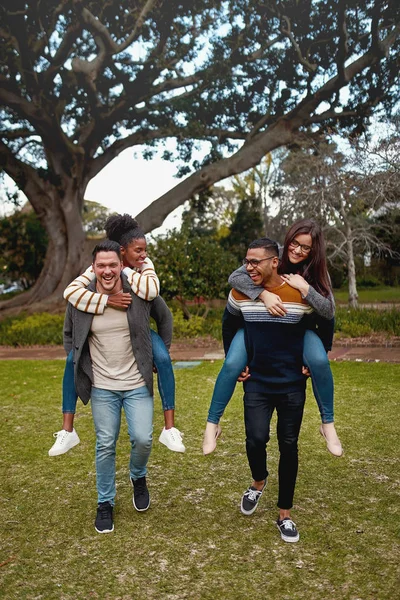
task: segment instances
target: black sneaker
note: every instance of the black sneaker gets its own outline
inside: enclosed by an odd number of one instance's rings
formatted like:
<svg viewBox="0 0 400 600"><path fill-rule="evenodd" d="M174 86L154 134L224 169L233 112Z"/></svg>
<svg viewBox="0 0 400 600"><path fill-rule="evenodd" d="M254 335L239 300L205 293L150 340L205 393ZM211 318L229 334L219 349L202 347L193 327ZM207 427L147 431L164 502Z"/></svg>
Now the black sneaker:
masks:
<svg viewBox="0 0 400 600"><path fill-rule="evenodd" d="M287 517L282 520L277 519L277 526L280 531L281 537L285 542L295 542L299 541L299 533L296 527L296 525L291 519Z"/></svg>
<svg viewBox="0 0 400 600"><path fill-rule="evenodd" d="M146 477L142 477L135 480L131 479L133 486L134 490L133 497L133 505L137 511L144 511L148 509L150 505L150 498L149 493L146 482Z"/></svg>
<svg viewBox="0 0 400 600"><path fill-rule="evenodd" d="M241 502L241 512L246 515L251 515L256 509L260 498L262 494L265 487L265 482L262 490L257 490L255 487L251 486L247 489L243 495Z"/></svg>
<svg viewBox="0 0 400 600"><path fill-rule="evenodd" d="M98 504L97 513L95 521L95 528L98 533L109 533L114 530L113 517L113 507L109 501Z"/></svg>

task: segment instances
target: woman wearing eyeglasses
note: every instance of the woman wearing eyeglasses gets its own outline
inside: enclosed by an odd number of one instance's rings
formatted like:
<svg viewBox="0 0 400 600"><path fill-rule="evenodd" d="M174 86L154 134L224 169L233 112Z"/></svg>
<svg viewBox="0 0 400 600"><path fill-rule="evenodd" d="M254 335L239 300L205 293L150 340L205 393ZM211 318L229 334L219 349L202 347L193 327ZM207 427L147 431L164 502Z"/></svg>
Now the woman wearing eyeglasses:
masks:
<svg viewBox="0 0 400 600"><path fill-rule="evenodd" d="M327 354L332 344L335 307L331 284L327 268L324 241L320 226L314 220L304 219L291 226L286 235L278 271L285 282L299 290L308 303L314 310L308 321L304 341L303 357L305 368L304 373L311 376L314 395L317 401L321 417L320 433L325 438L328 450L335 456L342 456L343 450L334 425L334 390L333 379ZM239 329L234 337L215 385L209 411L203 444L203 452L206 456L216 449L217 438L221 435L220 419L233 393L237 380L243 381L251 376L246 365L247 359L244 337L244 329ZM280 297L254 284L246 269L245 260L244 266L234 272L229 279L230 285L253 300L259 298L270 313L278 318L285 316L286 311ZM253 269L257 269L257 265L252 264Z"/></svg>

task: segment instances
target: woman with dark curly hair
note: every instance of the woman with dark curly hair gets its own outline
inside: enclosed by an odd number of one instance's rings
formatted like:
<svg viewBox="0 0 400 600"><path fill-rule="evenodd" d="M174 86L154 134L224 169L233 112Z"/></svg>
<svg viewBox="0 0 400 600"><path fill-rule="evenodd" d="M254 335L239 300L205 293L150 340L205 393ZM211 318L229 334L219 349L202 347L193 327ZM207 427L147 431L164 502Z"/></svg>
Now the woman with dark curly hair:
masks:
<svg viewBox="0 0 400 600"><path fill-rule="evenodd" d="M118 242L121 247L121 253L124 265L124 271L133 292L144 300L150 301L159 295L159 281L156 275L152 261L147 257L145 235L136 221L129 214L109 216L105 225L105 229L108 239ZM175 399L175 380L169 352L162 339L155 331L151 330L153 358L158 378L158 387L162 402L165 425L159 437L159 441L172 451L185 452L181 433L174 425ZM107 306L123 310L127 308L132 300L129 293L123 293L113 296L91 292L85 288L95 276L91 266L69 285L64 292L64 298L80 311L102 315ZM54 434L56 440L49 452L50 457L65 453L80 442L79 438L73 426L77 399L73 375L72 354L67 357L63 383L63 428Z"/></svg>

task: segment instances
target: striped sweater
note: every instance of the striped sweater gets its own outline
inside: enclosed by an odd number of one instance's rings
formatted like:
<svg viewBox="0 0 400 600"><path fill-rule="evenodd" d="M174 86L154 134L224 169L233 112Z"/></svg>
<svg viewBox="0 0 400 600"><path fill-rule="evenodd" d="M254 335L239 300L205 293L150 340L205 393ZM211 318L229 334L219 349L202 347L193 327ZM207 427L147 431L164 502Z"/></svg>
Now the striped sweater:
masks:
<svg viewBox="0 0 400 600"><path fill-rule="evenodd" d="M279 295L288 313L283 317L272 316L266 309L262 301L258 300L253 300L236 290L231 291L228 300L224 326L225 335L231 327L231 333L244 324L248 364L251 376L244 384L245 392L278 393L289 393L304 389L306 380L302 374L303 358L303 341L305 328L303 318L313 310L301 296L301 292L284 283L276 288L267 288L272 292Z"/></svg>
<svg viewBox="0 0 400 600"><path fill-rule="evenodd" d="M94 292L86 289L89 284L96 276L90 266L85 272L68 285L64 292L63 296L67 300L77 309L81 311L96 314L103 314L108 300L108 295ZM155 272L153 262L147 257L141 271L125 267L123 270L128 279L129 284L133 292L140 298L147 301L151 301L159 295L159 280Z"/></svg>

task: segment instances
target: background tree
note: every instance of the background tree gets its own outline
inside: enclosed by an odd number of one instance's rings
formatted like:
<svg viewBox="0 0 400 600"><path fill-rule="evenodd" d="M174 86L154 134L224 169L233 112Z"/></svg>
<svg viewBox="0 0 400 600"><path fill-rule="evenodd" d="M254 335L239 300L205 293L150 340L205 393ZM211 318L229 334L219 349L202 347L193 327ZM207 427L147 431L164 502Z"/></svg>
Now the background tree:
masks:
<svg viewBox="0 0 400 600"><path fill-rule="evenodd" d="M22 209L18 208L12 215L0 219L0 241L2 252L0 259L0 268L2 276L7 282L16 281L21 283L25 289L29 289L39 277L43 267L48 246L48 239L47 234L38 217L28 202ZM84 228L88 237L105 237L104 227L106 219L111 213L108 209L98 203L85 200L82 218ZM90 264L91 258L91 249L86 255L86 265Z"/></svg>
<svg viewBox="0 0 400 600"><path fill-rule="evenodd" d="M366 255L377 254L395 255L394 251L382 236L383 222L379 228L373 217L380 211L389 207L395 198L399 198L400 190L400 160L396 150L398 142L393 136L387 145L388 154L381 153L382 141L373 143L369 141L355 140L352 147L345 154L339 151L335 143L331 142L312 143L292 151L281 165L283 173L281 195L281 220L293 221L311 215L324 225L328 257L333 264L338 258L346 265L349 290L349 306L357 307L356 262L357 255L362 261ZM389 231L389 223L384 226Z"/></svg>
<svg viewBox="0 0 400 600"><path fill-rule="evenodd" d="M229 235L225 237L222 241L223 246L235 255L236 259L239 261L244 258L250 241L264 236L264 224L262 218L262 206L260 196L250 196L240 201L239 207L234 219L230 227Z"/></svg>
<svg viewBox="0 0 400 600"><path fill-rule="evenodd" d="M160 279L162 294L165 299L176 299L179 303L186 318L191 318L191 310L188 302L196 299L209 300L220 298L226 298L229 288L227 281L231 272L239 266L237 261L231 253L221 248L214 236L210 234L190 234L185 228L179 232L175 230L164 236L159 236L149 245L148 250L150 257L155 261L157 273Z"/></svg>
<svg viewBox="0 0 400 600"><path fill-rule="evenodd" d="M35 286L24 297L9 302L33 302L54 293L57 297L83 266L85 235L82 223L83 198L88 182L124 149L143 144L151 146L170 138L177 140L176 154L166 148L164 158L178 158L185 165L179 174L195 172L137 216L146 232L154 228L177 206L218 181L256 166L270 150L293 143L299 132L312 128L336 127L343 131L360 130L374 108L390 111L398 92L399 3L395 0L369 0L365 2L325 0L255 2L206 0L111 0L107 2L67 0L56 3L46 0L5 0L0 6L0 165L26 195L46 230L49 242L44 269ZM207 142L208 153L202 164L192 161L192 148L197 139Z"/></svg>
<svg viewBox="0 0 400 600"><path fill-rule="evenodd" d="M186 231L188 235L193 234L204 235L214 235L216 239L221 239L225 237L229 234L229 229L237 211L239 204L239 200L233 190L227 189L221 186L213 186L213 187L197 194L186 204L182 216L182 223L181 228Z"/></svg>
<svg viewBox="0 0 400 600"><path fill-rule="evenodd" d="M379 252L372 253L372 258L376 258L378 261L377 267L371 271L376 271L377 278L381 279L385 285L400 285L400 201L394 206L388 207L378 213L374 218L377 228L377 237L391 249L390 253L384 253L383 258Z"/></svg>
<svg viewBox="0 0 400 600"><path fill-rule="evenodd" d="M37 216L32 210L28 211L19 211L8 217L0 218L0 242L2 250L0 260L1 278L9 283L16 281L22 284L25 289L29 288L39 276L43 267L48 241L46 233Z"/></svg>
<svg viewBox="0 0 400 600"><path fill-rule="evenodd" d="M97 202L86 200L85 199L83 207L82 218L83 226L87 236L104 236L104 228L106 220L111 213L109 209Z"/></svg>

